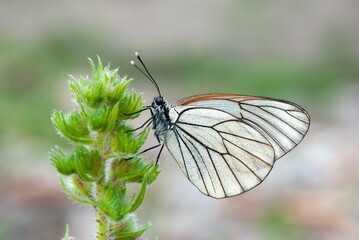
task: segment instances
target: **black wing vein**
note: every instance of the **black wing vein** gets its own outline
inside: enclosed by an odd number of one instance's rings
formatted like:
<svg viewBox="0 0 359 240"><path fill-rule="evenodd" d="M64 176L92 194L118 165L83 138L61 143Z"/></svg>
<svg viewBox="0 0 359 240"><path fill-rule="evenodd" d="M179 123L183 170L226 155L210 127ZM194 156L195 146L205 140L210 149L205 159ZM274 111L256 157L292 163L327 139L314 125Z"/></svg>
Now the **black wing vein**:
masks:
<svg viewBox="0 0 359 240"><path fill-rule="evenodd" d="M185 142L180 134L178 134L179 137L187 149L195 163L200 176L202 180L204 186L205 186L207 194L208 194L208 190L204 179L200 168L197 161L196 160L196 159L188 146L186 142ZM188 174L188 178L190 179L190 177ZM175 131L177 131L176 129Z"/></svg>
<svg viewBox="0 0 359 240"><path fill-rule="evenodd" d="M178 137L179 139L178 133L175 129L174 131L175 137L180 151L183 162L184 167L185 169L185 173L187 177L189 176L187 167L184 157L181 144L180 143Z"/></svg>
<svg viewBox="0 0 359 240"><path fill-rule="evenodd" d="M261 107L263 106L258 107L263 111L264 111L269 114L276 118L277 119L284 123L291 128L301 135L303 136L304 134L299 130L290 124L284 119L283 119L269 111L263 108ZM282 111L284 111L283 109Z"/></svg>
<svg viewBox="0 0 359 240"><path fill-rule="evenodd" d="M205 145L194 136L186 130L181 127L177 125L175 126L178 127L182 131L192 138L206 149L208 149L214 152L219 154L222 158L225 163L226 163L227 167L228 167L235 178L240 186L241 186L240 182L236 175L233 171L231 167L229 166L227 161L225 160L224 155L228 154L232 156L234 156L228 152L224 153L222 153L218 151L217 150L212 148ZM217 171L216 168L215 169L214 167L215 171ZM197 165L197 162L196 163Z"/></svg>
<svg viewBox="0 0 359 240"><path fill-rule="evenodd" d="M279 132L285 137L290 140L290 141L296 145L295 141L288 136L280 129L271 122L266 119L263 117L259 115L254 112L244 108L241 108L242 110L250 113L256 116L264 121L268 124L270 125ZM247 119L249 118L244 118ZM257 105L256 107L258 107Z"/></svg>
<svg viewBox="0 0 359 240"><path fill-rule="evenodd" d="M221 135L223 139L224 140L240 149L252 156L269 166L271 167L271 165L262 159L258 156L257 156L254 154L239 146L231 141L227 139L223 136ZM229 152L227 148L225 149L227 149L227 153L230 154L230 155L236 157L230 153ZM244 162L240 160L243 164L247 166Z"/></svg>
<svg viewBox="0 0 359 240"><path fill-rule="evenodd" d="M203 165L205 168L206 172L209 172L208 168L205 161L204 161L203 157L198 149L193 143L189 137L192 137L190 136L182 135L185 137L189 144L191 144L194 149L196 150L197 154L196 156L198 156L203 164ZM208 189L205 180L204 182L203 176L201 170L202 170L199 165L195 156L191 153L193 159L196 163L197 168L199 172L201 172L202 179L203 179L203 183L205 187L207 192L208 192ZM210 176L209 178L210 180L213 188L215 191L214 182L213 184L213 180ZM216 168L214 168L215 170L216 172ZM206 148L205 148L206 150L208 149Z"/></svg>

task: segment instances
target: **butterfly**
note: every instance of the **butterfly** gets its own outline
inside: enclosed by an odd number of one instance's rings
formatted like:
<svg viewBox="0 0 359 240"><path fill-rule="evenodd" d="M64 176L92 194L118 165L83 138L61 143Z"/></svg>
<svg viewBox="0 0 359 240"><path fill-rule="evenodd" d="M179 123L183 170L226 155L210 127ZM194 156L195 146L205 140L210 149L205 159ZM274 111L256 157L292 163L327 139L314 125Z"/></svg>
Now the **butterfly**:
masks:
<svg viewBox="0 0 359 240"><path fill-rule="evenodd" d="M264 181L272 169L275 162L299 144L306 134L310 125L310 116L302 107L289 101L263 97L229 94L202 94L184 98L171 105L163 97L156 82L147 69L137 51L136 56L141 63L145 71L140 68L132 61L130 62L145 75L156 87L159 95L155 97L151 105L142 110L151 110L151 117L146 123L153 125L154 133L158 141L157 145L142 152L161 146L157 159L157 163L164 146L168 149L180 168L191 183L197 187L200 192L213 198L220 199L235 196L248 191Z"/></svg>

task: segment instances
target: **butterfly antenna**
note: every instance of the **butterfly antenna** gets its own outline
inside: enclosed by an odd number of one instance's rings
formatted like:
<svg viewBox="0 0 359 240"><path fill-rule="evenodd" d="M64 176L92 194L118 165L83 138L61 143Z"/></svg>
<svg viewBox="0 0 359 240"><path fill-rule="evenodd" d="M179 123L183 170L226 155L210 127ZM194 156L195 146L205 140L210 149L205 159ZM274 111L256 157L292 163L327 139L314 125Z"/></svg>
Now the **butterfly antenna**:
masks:
<svg viewBox="0 0 359 240"><path fill-rule="evenodd" d="M154 78L152 76L149 72L141 58L138 52L135 52L135 55L141 63L143 67L145 70L145 72L140 68L136 65L134 61L131 61L131 64L134 66L152 82L155 86L159 94L159 96L162 96L158 85Z"/></svg>

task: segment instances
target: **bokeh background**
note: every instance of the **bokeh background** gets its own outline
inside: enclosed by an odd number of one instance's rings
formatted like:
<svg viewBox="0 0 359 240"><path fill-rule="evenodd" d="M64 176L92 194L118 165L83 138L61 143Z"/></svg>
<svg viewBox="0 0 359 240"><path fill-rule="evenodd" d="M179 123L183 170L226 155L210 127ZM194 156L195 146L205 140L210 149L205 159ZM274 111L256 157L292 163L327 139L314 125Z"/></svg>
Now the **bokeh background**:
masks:
<svg viewBox="0 0 359 240"><path fill-rule="evenodd" d="M231 240L293 239L340 240L359 239L359 30L359 2L355 0L269 0L265 1L213 0L108 0L104 1L84 0L71 1L31 0L0 0L0 239L18 240L61 239L67 222L77 239L94 239L94 218L91 209L75 204L61 191L55 170L48 159L48 150L55 144L72 147L56 135L50 121L51 110L56 109L68 111L74 108L67 85L68 73L76 76L90 74L87 57L95 58L98 54L104 63L111 63L112 67L120 66L120 73L134 78L133 87L143 93L148 104L156 94L155 87L128 63L134 58L134 52L139 51L170 102L193 94L217 92L264 96L290 100L302 105L311 115L312 123L308 134L300 145L276 164L271 174L263 184L244 195L219 201L204 196L195 189L183 175L167 151L163 153L160 163L163 170L158 179L149 189L139 214L140 223L152 222L152 226L145 235L147 239L198 240L226 239ZM157 156L155 151L147 153L149 158ZM152 145L155 139L150 136L147 145ZM142 116L136 125L148 116Z"/></svg>

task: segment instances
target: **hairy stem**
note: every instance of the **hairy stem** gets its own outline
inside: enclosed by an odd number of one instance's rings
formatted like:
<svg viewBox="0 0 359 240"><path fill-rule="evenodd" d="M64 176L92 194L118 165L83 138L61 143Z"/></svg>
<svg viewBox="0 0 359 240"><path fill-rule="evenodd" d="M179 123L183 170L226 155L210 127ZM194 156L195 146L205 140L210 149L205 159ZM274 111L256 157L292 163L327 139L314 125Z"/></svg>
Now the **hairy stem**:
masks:
<svg viewBox="0 0 359 240"><path fill-rule="evenodd" d="M108 225L107 218L102 212L102 211L97 208L95 208L96 214L96 239L99 240L107 240L108 238L107 233L108 235Z"/></svg>

